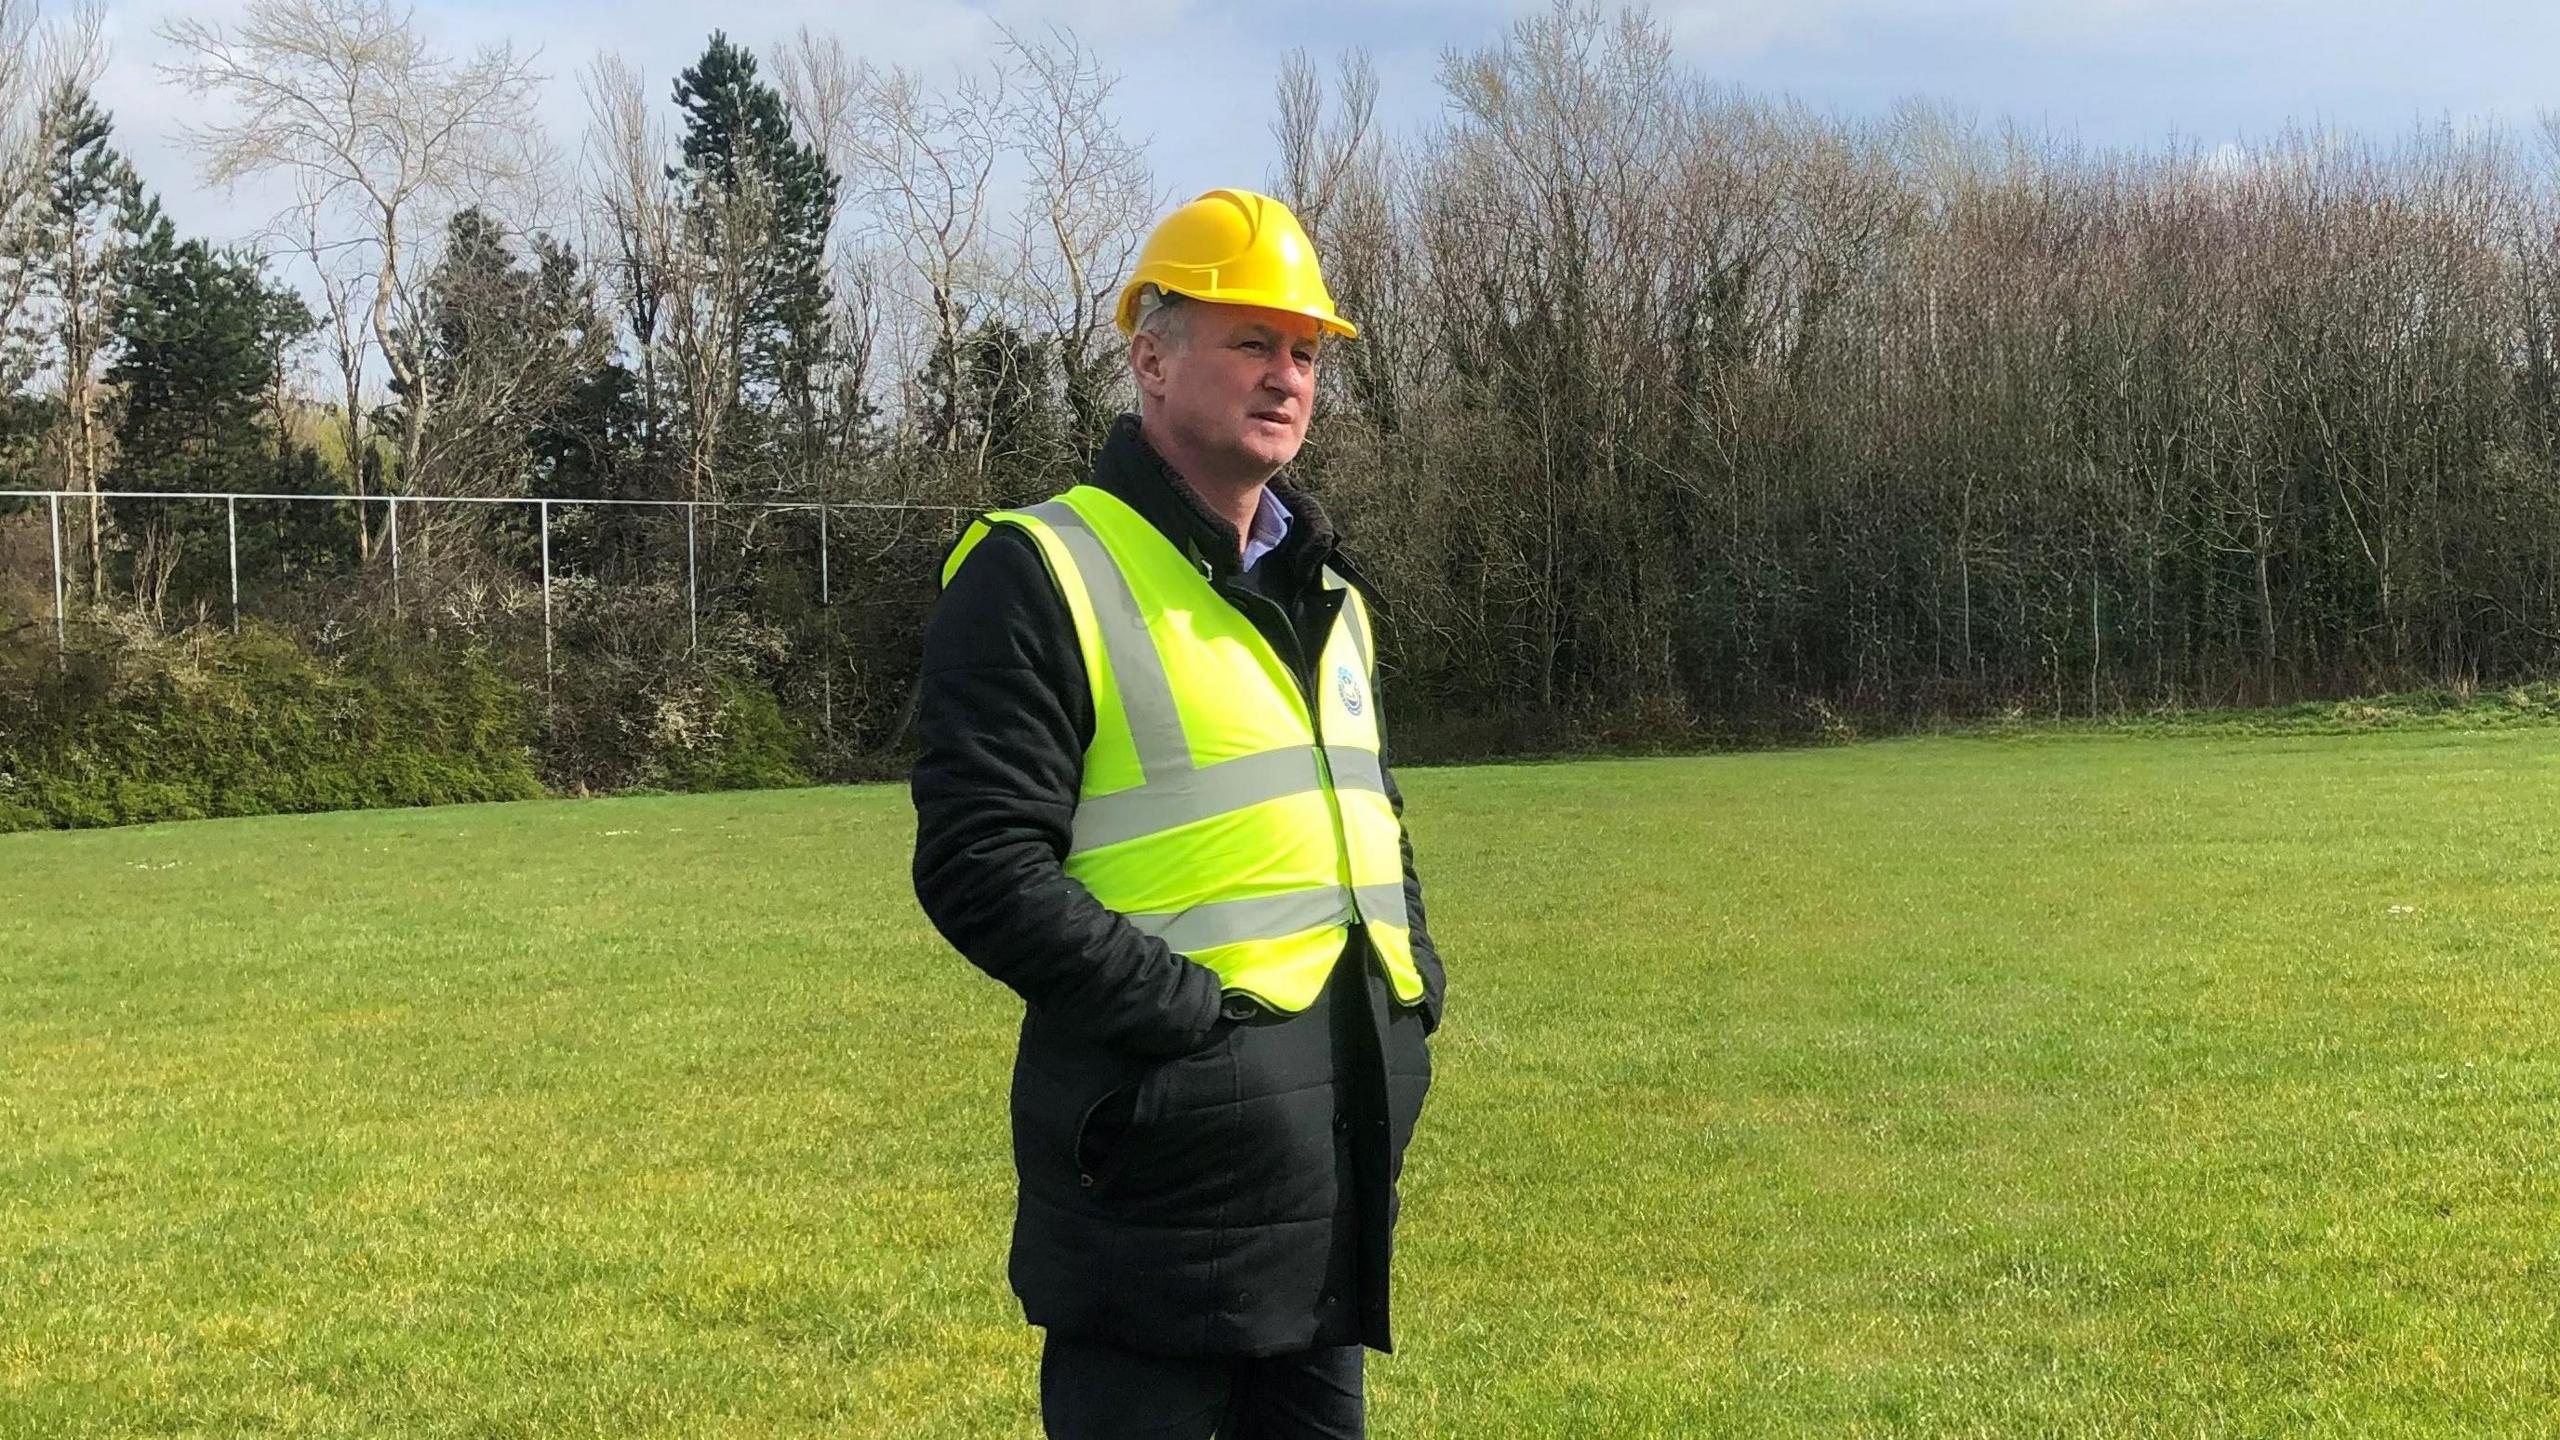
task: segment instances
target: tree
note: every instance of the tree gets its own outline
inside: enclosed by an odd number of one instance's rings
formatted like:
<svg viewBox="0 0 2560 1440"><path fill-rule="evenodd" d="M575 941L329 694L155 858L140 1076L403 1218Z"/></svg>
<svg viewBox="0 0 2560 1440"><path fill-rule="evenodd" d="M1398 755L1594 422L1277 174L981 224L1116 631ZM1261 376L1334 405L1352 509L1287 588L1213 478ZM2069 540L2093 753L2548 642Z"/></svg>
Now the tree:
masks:
<svg viewBox="0 0 2560 1440"><path fill-rule="evenodd" d="M1390 157L1374 123L1379 80L1365 52L1351 52L1340 63L1330 115L1324 85L1304 51L1293 51L1285 57L1275 87L1277 113L1270 129L1281 154L1268 188L1291 207L1324 258L1327 286L1339 309L1363 327L1362 342L1339 350L1329 368L1330 390L1344 395L1362 416L1386 431L1395 428L1414 365L1411 315L1405 306L1412 268L1399 251Z"/></svg>
<svg viewBox="0 0 2560 1440"><path fill-rule="evenodd" d="M192 18L165 22L158 32L189 57L165 72L198 96L217 98L232 106L229 117L188 131L215 185L266 174L288 175L299 183L304 224L285 227L311 236L315 264L328 246L362 256L373 283L360 302L371 342L404 392L398 447L399 484L416 493L433 493L451 477L430 473L426 427L436 402L420 351L395 334L431 256L422 256L417 233L437 222L419 212L492 200L536 173L534 100L540 78L509 44L487 47L460 64L426 44L409 13L387 0L251 0L237 29ZM361 478L363 445L351 396L347 418L349 464ZM326 243L323 216L352 232Z"/></svg>
<svg viewBox="0 0 2560 1440"><path fill-rule="evenodd" d="M1127 391L1124 355L1114 341L1118 293L1148 230L1163 208L1143 151L1119 130L1109 110L1119 79L1069 32L1053 28L1039 41L1009 30L1001 32L1019 77L1008 116L1015 150L1027 168L1022 215L1022 284L1056 362L1078 454L1097 451Z"/></svg>
<svg viewBox="0 0 2560 1440"><path fill-rule="evenodd" d="M630 387L637 427L634 448L638 474L625 477L630 498L662 498L672 491L660 467L666 410L661 361L666 317L678 279L680 245L674 184L663 158L669 142L662 126L652 118L645 81L638 71L611 54L600 56L581 80L591 109L586 154L592 177L588 194L593 231L589 249L625 328L637 368Z"/></svg>
<svg viewBox="0 0 2560 1440"><path fill-rule="evenodd" d="M669 314L690 435L686 493L701 497L711 486L714 467L734 456L739 421L763 420L760 429L802 439L820 433L823 393L818 382L832 349L826 245L836 217L837 180L824 157L795 138L780 95L760 79L754 57L715 31L698 63L681 73L673 93L684 118L680 165L672 168L686 260ZM806 462L807 446L785 444Z"/></svg>
<svg viewBox="0 0 2560 1440"><path fill-rule="evenodd" d="M535 459L531 444L606 360L611 334L599 313L594 286L569 248L547 234L531 237L529 264L521 264L509 237L486 212L470 207L451 219L437 265L423 283L415 335L402 339L419 356L428 389L440 400L423 429L423 450L431 470L456 476L474 494L523 494ZM395 408L408 402L408 391L395 383ZM406 429L405 415L396 417L395 428Z"/></svg>
<svg viewBox="0 0 2560 1440"><path fill-rule="evenodd" d="M755 271L744 323L751 354L749 377L773 387L786 403L803 409L812 403L811 378L828 348L827 240L837 215L838 181L824 156L795 137L779 94L760 80L755 58L716 31L697 65L679 75L674 96L684 116L681 177L696 195L710 189L731 196L760 179L769 192L769 235L737 258Z"/></svg>
<svg viewBox="0 0 2560 1440"><path fill-rule="evenodd" d="M1071 414L1061 413L1048 352L1055 341L1030 336L999 318L972 327L956 351L931 357L919 382L929 399L928 416L949 412L957 417L957 434L946 437L928 431L922 439L929 449L969 455L973 471L989 481L991 498L999 505L1027 503L1054 493L1079 452L1070 447Z"/></svg>
<svg viewBox="0 0 2560 1440"><path fill-rule="evenodd" d="M904 262L912 288L905 293L922 325L902 327L902 366L910 383L918 378L934 356L959 354L970 326L1010 285L989 256L993 188L998 163L1007 151L1008 76L1002 71L960 77L948 92L935 92L911 71L860 71L863 122L851 130L849 173L856 176L864 207L885 239L885 252ZM915 387L909 398L921 410L915 428L950 455L963 445L959 386L944 386L929 394Z"/></svg>
<svg viewBox="0 0 2560 1440"><path fill-rule="evenodd" d="M217 251L198 238L180 242L164 217L137 241L114 318L118 354L106 376L122 397L114 478L116 488L140 491L260 491L278 487L293 461L289 442L271 427L270 393L289 347L312 330L312 315L291 288L270 284L254 259ZM137 500L119 526L135 537L131 586L138 603L156 616L172 596L169 584L185 551L209 547L223 522L204 509Z"/></svg>
<svg viewBox="0 0 2560 1440"><path fill-rule="evenodd" d="M50 141L41 190L32 198L30 219L13 239L36 299L47 314L61 390L60 489L97 492L101 468L101 395L98 372L129 246L149 233L157 218L157 203L146 199L133 167L108 144L113 123L78 80L64 79L47 100L39 129ZM88 506L87 544L92 601L104 599L106 541L103 507L93 498Z"/></svg>
<svg viewBox="0 0 2560 1440"><path fill-rule="evenodd" d="M50 210L52 167L62 150L56 130L71 114L55 101L66 88L85 94L103 64L102 10L83 7L66 23L45 23L32 0L0 0L0 466L38 484L61 479L61 397L25 393L28 384L54 366L60 334L43 311L41 244L36 232Z"/></svg>

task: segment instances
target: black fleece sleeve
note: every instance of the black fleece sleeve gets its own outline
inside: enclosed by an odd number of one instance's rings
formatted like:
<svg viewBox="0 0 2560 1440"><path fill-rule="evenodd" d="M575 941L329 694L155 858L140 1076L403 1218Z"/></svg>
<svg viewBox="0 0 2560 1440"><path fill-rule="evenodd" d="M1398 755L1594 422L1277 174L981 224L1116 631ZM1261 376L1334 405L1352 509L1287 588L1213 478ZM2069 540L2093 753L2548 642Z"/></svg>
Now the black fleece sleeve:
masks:
<svg viewBox="0 0 2560 1440"><path fill-rule="evenodd" d="M1424 983L1423 1017L1427 1034L1438 1030L1445 1012L1446 982L1445 965L1428 928L1422 890L1409 831L1399 836L1411 943L1416 967ZM1383 694L1372 695L1378 706L1381 769L1385 792L1401 827L1404 811L1403 797L1394 777ZM1373 630L1388 608L1361 568L1347 556L1335 555L1333 560L1363 596L1373 616ZM1376 677L1376 688L1383 690L1384 676Z"/></svg>
<svg viewBox="0 0 2560 1440"><path fill-rule="evenodd" d="M1439 1029L1445 1010L1446 983L1445 966L1428 929L1422 892L1409 831L1401 834L1403 876L1413 957L1425 988L1422 1004L1426 1035ZM1385 756L1385 741L1381 736L1381 766L1385 792L1400 823L1404 812L1404 801Z"/></svg>
<svg viewBox="0 0 2560 1440"><path fill-rule="evenodd" d="M1141 933L1062 871L1094 717L1071 617L1030 538L1000 525L973 550L936 604L925 633L917 724L920 747L910 782L918 823L912 879L927 916L954 948L1064 1030L1147 1054L1179 1054L1202 1044L1216 1023L1221 992L1216 974Z"/></svg>

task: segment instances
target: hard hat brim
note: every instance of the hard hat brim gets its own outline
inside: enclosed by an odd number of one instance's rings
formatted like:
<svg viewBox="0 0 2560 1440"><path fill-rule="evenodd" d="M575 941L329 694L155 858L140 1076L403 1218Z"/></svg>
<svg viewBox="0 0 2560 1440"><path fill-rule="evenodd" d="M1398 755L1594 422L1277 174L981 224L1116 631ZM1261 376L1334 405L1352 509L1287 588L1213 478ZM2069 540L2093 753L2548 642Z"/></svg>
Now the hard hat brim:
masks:
<svg viewBox="0 0 2560 1440"><path fill-rule="evenodd" d="M1329 309L1285 303L1260 295L1223 294L1166 284L1160 281L1133 282L1124 288L1115 317L1117 327L1125 337L1133 337L1136 331L1139 297L1148 283L1167 293L1180 295L1194 302L1271 310L1300 315L1315 320L1327 331L1348 340L1359 338L1359 327Z"/></svg>

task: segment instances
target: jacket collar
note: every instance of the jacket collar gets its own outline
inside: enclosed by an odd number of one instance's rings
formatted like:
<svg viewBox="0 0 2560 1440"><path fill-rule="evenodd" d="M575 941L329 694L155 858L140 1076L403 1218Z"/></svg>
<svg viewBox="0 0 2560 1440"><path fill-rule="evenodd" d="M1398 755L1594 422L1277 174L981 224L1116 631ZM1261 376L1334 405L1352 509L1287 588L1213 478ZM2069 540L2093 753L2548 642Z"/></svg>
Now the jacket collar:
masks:
<svg viewBox="0 0 2560 1440"><path fill-rule="evenodd" d="M1241 540L1234 526L1210 510L1191 486L1145 440L1137 415L1124 413L1115 420L1096 459L1093 483L1129 505L1197 565L1205 565L1214 581L1233 580L1240 571ZM1338 548L1338 536L1321 506L1284 471L1272 479L1269 487L1293 513L1289 535L1267 563L1281 564L1292 589L1304 588Z"/></svg>

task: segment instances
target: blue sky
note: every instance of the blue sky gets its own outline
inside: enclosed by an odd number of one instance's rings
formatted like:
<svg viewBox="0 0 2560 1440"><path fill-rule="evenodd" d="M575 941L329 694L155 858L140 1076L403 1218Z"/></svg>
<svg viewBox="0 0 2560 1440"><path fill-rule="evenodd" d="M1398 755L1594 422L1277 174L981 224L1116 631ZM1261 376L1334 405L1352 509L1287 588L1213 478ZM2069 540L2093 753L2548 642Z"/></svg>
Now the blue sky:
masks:
<svg viewBox="0 0 2560 1440"><path fill-rule="evenodd" d="M2544 106L2560 107L2560 6L2487 0L2428 6L2329 0L1668 0L1655 7L1698 72L1764 95L1791 95L1826 111L1873 115L1912 95L1949 102L1991 122L2007 115L2102 146L2250 143L2292 122L2324 123L2385 137L2423 122L2500 120L2527 129ZM1382 74L1389 123L1407 129L1432 123L1441 101L1432 77L1443 49L1493 44L1528 6L1417 0L1317 0L1297 6L1178 0L804 0L718 5L659 0L430 4L417 13L439 40L458 49L507 37L541 51L547 118L563 147L575 148L584 117L574 76L601 48L642 65L661 92L715 24L755 46L805 26L834 31L858 52L943 74L988 54L995 22L1069 25L1124 72L1119 111L1130 131L1150 137L1159 181L1177 193L1261 179L1269 165L1270 80L1280 52L1300 46L1324 58L1352 45L1369 49ZM221 196L196 185L194 163L173 138L192 102L156 77L154 62L168 57L151 27L171 12L216 19L239 12L241 0L124 0L107 11L116 54L102 88L126 146L183 224L227 240L251 233L274 207L258 194Z"/></svg>

